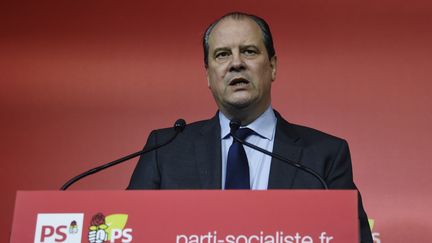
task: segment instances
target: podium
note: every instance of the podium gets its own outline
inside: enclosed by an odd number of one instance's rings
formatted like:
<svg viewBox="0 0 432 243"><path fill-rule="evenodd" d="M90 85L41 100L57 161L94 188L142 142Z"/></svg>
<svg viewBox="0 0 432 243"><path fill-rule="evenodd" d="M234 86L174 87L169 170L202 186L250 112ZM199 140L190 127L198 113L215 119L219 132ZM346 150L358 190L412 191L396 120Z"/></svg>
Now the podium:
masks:
<svg viewBox="0 0 432 243"><path fill-rule="evenodd" d="M10 243L24 243L33 242L42 243L59 242L70 243L93 242L112 242L163 243L168 242L185 243L339 243L359 242L357 203L357 192L353 190L268 190L264 191L234 190L142 190L138 191L18 191L16 202Z"/></svg>

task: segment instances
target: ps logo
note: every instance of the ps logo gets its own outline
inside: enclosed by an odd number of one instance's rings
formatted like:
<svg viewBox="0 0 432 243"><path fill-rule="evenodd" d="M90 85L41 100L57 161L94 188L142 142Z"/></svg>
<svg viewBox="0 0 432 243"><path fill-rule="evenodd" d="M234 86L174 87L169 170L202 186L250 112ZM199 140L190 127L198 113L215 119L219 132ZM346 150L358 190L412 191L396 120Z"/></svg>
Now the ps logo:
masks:
<svg viewBox="0 0 432 243"><path fill-rule="evenodd" d="M128 214L117 214L105 215L102 213L97 213L92 217L89 228L88 239L90 243L110 242L111 243L119 242L126 243L132 242L133 237L131 228L125 228L128 218Z"/></svg>
<svg viewBox="0 0 432 243"><path fill-rule="evenodd" d="M78 213L74 214L38 214L35 234L34 243L55 243L59 242L66 243L81 243L83 220L83 214Z"/></svg>

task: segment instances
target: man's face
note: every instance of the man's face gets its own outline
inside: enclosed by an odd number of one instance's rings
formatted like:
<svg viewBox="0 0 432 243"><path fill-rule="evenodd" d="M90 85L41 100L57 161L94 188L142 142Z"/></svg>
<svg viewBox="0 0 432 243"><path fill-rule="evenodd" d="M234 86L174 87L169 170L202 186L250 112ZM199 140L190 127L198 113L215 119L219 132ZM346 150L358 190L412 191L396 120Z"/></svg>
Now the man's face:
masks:
<svg viewBox="0 0 432 243"><path fill-rule="evenodd" d="M253 20L246 18L238 20L230 18L224 18L214 28L209 37L209 48L207 74L208 84L219 108L225 115L231 116L230 111L246 110L251 112L260 114L270 105L271 97L271 83L275 79L276 71L276 57L273 57L270 61L263 40L263 36L260 28Z"/></svg>

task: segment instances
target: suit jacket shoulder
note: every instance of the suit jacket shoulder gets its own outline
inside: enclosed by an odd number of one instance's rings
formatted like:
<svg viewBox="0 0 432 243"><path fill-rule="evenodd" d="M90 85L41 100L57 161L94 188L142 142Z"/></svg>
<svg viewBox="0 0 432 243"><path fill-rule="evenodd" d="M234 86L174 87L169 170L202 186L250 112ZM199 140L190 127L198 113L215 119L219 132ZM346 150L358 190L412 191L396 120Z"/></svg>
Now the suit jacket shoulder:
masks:
<svg viewBox="0 0 432 243"><path fill-rule="evenodd" d="M276 111L277 121L276 133L273 151L294 162L299 163L312 169L325 179L329 185L339 189L343 188L350 189L354 188L352 181L351 163L348 146L345 140L328 134L312 128L290 123L283 119ZM309 174L299 170L292 166L278 160L272 159L271 177L269 183L271 188L322 188L318 180L314 180ZM334 181L336 175L342 175L347 179L344 184Z"/></svg>
<svg viewBox="0 0 432 243"><path fill-rule="evenodd" d="M221 173L220 128L217 114L212 119L195 122L188 125L185 128L172 142L154 151L142 155L133 173L128 189L221 189ZM165 128L152 131L148 138L145 148L148 148L163 143L168 140L175 134L174 129L170 128Z"/></svg>

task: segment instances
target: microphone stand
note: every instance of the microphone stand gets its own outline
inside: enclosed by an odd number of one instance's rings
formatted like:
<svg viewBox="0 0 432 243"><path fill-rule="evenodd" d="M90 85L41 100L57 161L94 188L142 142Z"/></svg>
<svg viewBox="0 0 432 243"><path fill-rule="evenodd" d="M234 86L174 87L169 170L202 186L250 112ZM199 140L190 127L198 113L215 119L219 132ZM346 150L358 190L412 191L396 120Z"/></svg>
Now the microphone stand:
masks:
<svg viewBox="0 0 432 243"><path fill-rule="evenodd" d="M312 175L317 179L319 180L325 190L328 190L328 186L327 184L321 176L316 172L310 168L293 161L289 160L278 154L270 152L255 145L249 143L239 138L235 135L235 131L239 129L240 125L240 123L235 121L231 121L230 124L231 129L230 134L233 138L235 140L240 143L258 151L259 151L267 155L275 158L290 165L295 167L308 173Z"/></svg>
<svg viewBox="0 0 432 243"><path fill-rule="evenodd" d="M166 145L170 143L176 138L179 133L183 131L186 125L186 122L182 119L178 119L175 123L173 127L174 127L175 133L170 139L163 143L149 148L148 149L144 149L128 155L121 158L113 161L94 168L89 170L74 177L65 183L65 184L59 189L63 191L70 187L73 184L79 180L83 178L103 170L121 163L148 152L150 152Z"/></svg>

